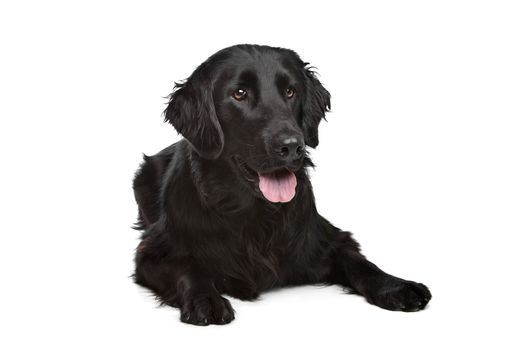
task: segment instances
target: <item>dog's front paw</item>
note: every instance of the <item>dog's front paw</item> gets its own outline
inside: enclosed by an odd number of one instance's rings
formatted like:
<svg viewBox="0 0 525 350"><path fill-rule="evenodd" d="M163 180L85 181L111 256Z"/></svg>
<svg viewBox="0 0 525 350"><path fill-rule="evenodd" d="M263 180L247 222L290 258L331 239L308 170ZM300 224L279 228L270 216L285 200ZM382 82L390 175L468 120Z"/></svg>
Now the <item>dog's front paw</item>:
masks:
<svg viewBox="0 0 525 350"><path fill-rule="evenodd" d="M218 294L202 294L194 296L185 302L181 309L181 321L186 323L203 326L206 326L210 324L218 324L220 325L230 323L234 318L234 311L229 301Z"/></svg>
<svg viewBox="0 0 525 350"><path fill-rule="evenodd" d="M423 284L405 280L392 276L388 276L384 278L376 289L368 291L365 296L369 302L382 308L394 311L404 311L408 312L421 310L425 308L432 296L428 288Z"/></svg>

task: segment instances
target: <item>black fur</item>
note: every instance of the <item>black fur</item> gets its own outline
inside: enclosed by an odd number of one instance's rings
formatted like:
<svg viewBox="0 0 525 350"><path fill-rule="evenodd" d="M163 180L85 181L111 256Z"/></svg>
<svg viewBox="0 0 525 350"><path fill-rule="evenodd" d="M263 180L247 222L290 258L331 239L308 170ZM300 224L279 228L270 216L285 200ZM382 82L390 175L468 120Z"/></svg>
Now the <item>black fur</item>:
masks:
<svg viewBox="0 0 525 350"><path fill-rule="evenodd" d="M362 295L371 303L389 310L415 311L423 309L432 296L424 285L388 275L360 254L358 243L349 234L333 226L317 212L307 170L312 164L303 146L317 147L318 141L317 127L330 107L330 95L307 65L292 50L252 45L238 45L219 51L198 67L184 84L176 84L164 116L185 138L151 157L146 156L136 175L133 186L139 209L138 229L145 230L136 253L135 281L153 291L163 303L181 308L181 321L199 325L230 323L234 318L234 312L224 294L244 300L255 300L261 292L281 286L324 283L341 285ZM287 203L275 203L265 199L258 187L258 174L276 174L281 171L293 172L297 180L295 197ZM247 93L242 100L234 98L237 88ZM292 148L283 146L283 140L296 142Z"/></svg>

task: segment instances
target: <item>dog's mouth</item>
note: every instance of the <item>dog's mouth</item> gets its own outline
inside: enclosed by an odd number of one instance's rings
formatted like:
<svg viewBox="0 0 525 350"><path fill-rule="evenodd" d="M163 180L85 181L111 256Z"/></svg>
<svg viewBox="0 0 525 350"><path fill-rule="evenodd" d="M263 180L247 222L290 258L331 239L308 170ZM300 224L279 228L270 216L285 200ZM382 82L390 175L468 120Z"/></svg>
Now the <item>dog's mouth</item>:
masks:
<svg viewBox="0 0 525 350"><path fill-rule="evenodd" d="M269 171L258 171L249 166L245 160L238 156L234 156L233 159L245 179L254 185L256 192L260 192L265 199L274 203L284 203L289 202L295 197L297 183L297 179L293 171L283 167Z"/></svg>

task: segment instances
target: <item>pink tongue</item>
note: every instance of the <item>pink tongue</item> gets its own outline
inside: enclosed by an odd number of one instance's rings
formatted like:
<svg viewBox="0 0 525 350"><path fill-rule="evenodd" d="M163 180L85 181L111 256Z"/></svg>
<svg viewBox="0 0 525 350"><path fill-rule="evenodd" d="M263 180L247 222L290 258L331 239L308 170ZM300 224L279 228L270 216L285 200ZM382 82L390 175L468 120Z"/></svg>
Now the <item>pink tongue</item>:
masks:
<svg viewBox="0 0 525 350"><path fill-rule="evenodd" d="M266 175L259 174L259 188L265 198L271 202L288 202L292 200L295 194L295 189L297 184L297 180L295 174L286 170L285 173L281 173L281 172L277 175L274 173Z"/></svg>

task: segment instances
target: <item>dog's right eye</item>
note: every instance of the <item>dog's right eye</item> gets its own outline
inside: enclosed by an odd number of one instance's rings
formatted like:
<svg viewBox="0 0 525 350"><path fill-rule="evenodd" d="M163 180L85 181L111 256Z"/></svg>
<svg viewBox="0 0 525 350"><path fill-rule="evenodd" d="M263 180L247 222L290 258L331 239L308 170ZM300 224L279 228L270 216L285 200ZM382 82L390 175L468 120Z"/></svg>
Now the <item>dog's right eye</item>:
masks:
<svg viewBox="0 0 525 350"><path fill-rule="evenodd" d="M232 96L235 100L240 101L244 100L247 96L247 94L246 90L240 89L236 89L232 94Z"/></svg>

